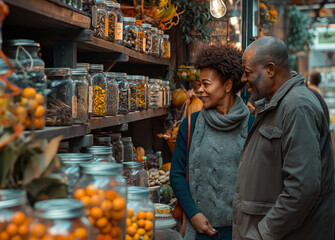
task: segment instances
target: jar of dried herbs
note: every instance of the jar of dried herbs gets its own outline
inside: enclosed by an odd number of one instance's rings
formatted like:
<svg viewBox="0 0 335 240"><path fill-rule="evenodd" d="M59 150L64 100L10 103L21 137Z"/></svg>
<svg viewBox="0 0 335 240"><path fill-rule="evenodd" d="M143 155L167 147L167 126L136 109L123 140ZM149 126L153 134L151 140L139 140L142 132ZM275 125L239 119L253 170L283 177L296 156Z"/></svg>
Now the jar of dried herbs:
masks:
<svg viewBox="0 0 335 240"><path fill-rule="evenodd" d="M114 42L116 37L115 36L116 31L117 15L115 11L115 3L112 1L107 0L106 5L106 6L108 13L108 24L109 22L108 31L108 41L113 42Z"/></svg>
<svg viewBox="0 0 335 240"><path fill-rule="evenodd" d="M142 24L143 29L144 33L145 43L146 43L145 45L145 49L144 53L148 55L152 53L152 38L151 25L149 24Z"/></svg>
<svg viewBox="0 0 335 240"><path fill-rule="evenodd" d="M159 100L158 107L160 107L160 108L164 106L165 102L164 96L165 94L165 88L163 86L162 80L158 79L157 82L159 86Z"/></svg>
<svg viewBox="0 0 335 240"><path fill-rule="evenodd" d="M130 137L125 137L121 138L121 140L123 142L124 150L124 162L132 162L133 160L133 151L132 138Z"/></svg>
<svg viewBox="0 0 335 240"><path fill-rule="evenodd" d="M106 75L107 85L107 108L106 115L109 116L116 116L118 112L118 100L119 96L118 89L118 84L116 80L116 73L112 72L104 72L105 77Z"/></svg>
<svg viewBox="0 0 335 240"><path fill-rule="evenodd" d="M127 74L125 73L119 72L117 73L116 74L116 80L118 83L119 97L118 101L119 105L118 112L120 114L125 114L129 112L130 100L130 92L129 85L127 79Z"/></svg>
<svg viewBox="0 0 335 240"><path fill-rule="evenodd" d="M149 90L150 86L149 81L149 77L147 76L145 76L145 81L146 95L146 109L149 109L149 96L148 98L149 94Z"/></svg>
<svg viewBox="0 0 335 240"><path fill-rule="evenodd" d="M138 52L143 53L145 52L146 44L146 40L144 35L144 31L142 25L142 20L136 20L136 25L138 29Z"/></svg>
<svg viewBox="0 0 335 240"><path fill-rule="evenodd" d="M151 29L152 33L152 54L153 56L158 57L159 55L159 47L160 41L159 37L158 30L156 27L152 27Z"/></svg>
<svg viewBox="0 0 335 240"><path fill-rule="evenodd" d="M76 102L77 108L76 116L74 116L74 123L83 124L87 123L88 119L88 83L86 78L87 70L83 68L78 68L80 69L72 69L72 78L74 85L74 93L76 97L77 103Z"/></svg>
<svg viewBox="0 0 335 240"><path fill-rule="evenodd" d="M137 88L138 102L138 110L145 110L146 108L146 89L145 80L145 76L138 75L134 75L134 78L137 84Z"/></svg>
<svg viewBox="0 0 335 240"><path fill-rule="evenodd" d="M138 50L138 29L135 23L136 23L136 19L131 17L124 17L124 21L123 40L123 45L136 51Z"/></svg>
<svg viewBox="0 0 335 240"><path fill-rule="evenodd" d="M117 17L116 25L115 42L116 43L120 45L123 45L123 16L120 10L120 3L118 3L114 2L114 6Z"/></svg>
<svg viewBox="0 0 335 240"><path fill-rule="evenodd" d="M93 112L94 96L93 86L91 74L90 76L89 72L90 68L90 64L88 63L77 63L77 68L83 68L85 69L87 73L86 74L86 80L88 83L88 116L90 119L93 115Z"/></svg>
<svg viewBox="0 0 335 240"><path fill-rule="evenodd" d="M165 34L163 36L163 53L162 58L166 58L167 59L171 57L170 46L169 35Z"/></svg>
<svg viewBox="0 0 335 240"><path fill-rule="evenodd" d="M147 173L144 168L144 162L124 162L123 165L123 176L126 180L127 186L135 186L148 187L148 178Z"/></svg>
<svg viewBox="0 0 335 240"><path fill-rule="evenodd" d="M47 97L47 103L46 126L57 126L72 125L74 121L73 117L74 118L77 114L77 100L74 94L74 86L73 82L71 78L72 72L70 68L46 68L45 70L48 80L48 87L51 91Z"/></svg>
<svg viewBox="0 0 335 240"><path fill-rule="evenodd" d="M97 6L96 14L96 18L92 16L92 18L96 19L96 21L93 25L94 29L94 36L103 39L108 40L109 32L108 34L109 29L109 25L108 14L106 7L106 0L96 0Z"/></svg>
<svg viewBox="0 0 335 240"><path fill-rule="evenodd" d="M163 55L163 31L161 30L156 31L158 32L159 44L159 57L162 57Z"/></svg>
<svg viewBox="0 0 335 240"><path fill-rule="evenodd" d="M148 100L149 108L151 109L155 109L159 107L159 102L160 86L158 84L159 79L154 79L150 78L149 81L150 86L148 90Z"/></svg>
<svg viewBox="0 0 335 240"><path fill-rule="evenodd" d="M117 163L122 163L124 160L124 148L123 144L121 140L121 134L119 133L110 133L112 134L108 134L111 138L113 149L113 155Z"/></svg>
<svg viewBox="0 0 335 240"><path fill-rule="evenodd" d="M107 98L107 93L106 88L107 90L107 84L105 75L103 73L103 65L101 64L91 64L90 67L90 73L92 77L93 88L94 92L93 117L101 117L105 116L107 108L106 104Z"/></svg>
<svg viewBox="0 0 335 240"><path fill-rule="evenodd" d="M163 81L163 85L165 89L165 107L169 107L170 105L171 100L170 95L171 91L170 90L169 81Z"/></svg>
<svg viewBox="0 0 335 240"><path fill-rule="evenodd" d="M134 112L138 110L138 97L137 88L137 84L136 80L135 80L133 75L127 75L127 80L129 84L130 94L130 112Z"/></svg>

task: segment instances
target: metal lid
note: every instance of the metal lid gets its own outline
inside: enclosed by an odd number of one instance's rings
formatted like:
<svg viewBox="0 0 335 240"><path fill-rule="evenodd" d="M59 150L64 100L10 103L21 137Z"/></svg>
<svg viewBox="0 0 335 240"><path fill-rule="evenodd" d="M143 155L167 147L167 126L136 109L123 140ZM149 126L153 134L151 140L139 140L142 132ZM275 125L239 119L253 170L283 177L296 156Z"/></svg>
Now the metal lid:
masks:
<svg viewBox="0 0 335 240"><path fill-rule="evenodd" d="M96 3L99 4L106 4L106 0L96 0Z"/></svg>
<svg viewBox="0 0 335 240"><path fill-rule="evenodd" d="M91 163L87 164L84 164L80 165L81 172L86 174L97 175L104 175L109 176L114 175L118 175L123 173L123 168L122 164L114 163Z"/></svg>
<svg viewBox="0 0 335 240"><path fill-rule="evenodd" d="M150 28L154 31L155 31L159 30L155 27Z"/></svg>
<svg viewBox="0 0 335 240"><path fill-rule="evenodd" d="M146 23L142 24L142 27L145 28L151 28L151 24L144 24Z"/></svg>
<svg viewBox="0 0 335 240"><path fill-rule="evenodd" d="M113 78L113 80L116 76L116 73L114 72L104 72L104 75L109 78Z"/></svg>
<svg viewBox="0 0 335 240"><path fill-rule="evenodd" d="M122 163L124 168L132 168L130 169L137 168L142 168L140 167L144 168L144 162L124 162Z"/></svg>
<svg viewBox="0 0 335 240"><path fill-rule="evenodd" d="M94 155L109 155L113 153L113 151L112 147L106 146L91 146L86 148L86 152Z"/></svg>
<svg viewBox="0 0 335 240"><path fill-rule="evenodd" d="M153 83L157 81L158 80L160 79L150 78L149 79L149 83Z"/></svg>
<svg viewBox="0 0 335 240"><path fill-rule="evenodd" d="M84 69L89 70L90 68L90 64L88 63L77 63L77 68L86 68Z"/></svg>
<svg viewBox="0 0 335 240"><path fill-rule="evenodd" d="M76 75L74 76L81 75L86 75L87 74L87 70L84 68L75 68L77 69L72 69L72 75Z"/></svg>
<svg viewBox="0 0 335 240"><path fill-rule="evenodd" d="M114 7L115 6L113 1L107 0L106 2L106 6L109 7Z"/></svg>
<svg viewBox="0 0 335 240"><path fill-rule="evenodd" d="M136 80L145 80L145 76L141 75L133 75L133 78Z"/></svg>
<svg viewBox="0 0 335 240"><path fill-rule="evenodd" d="M130 17L124 17L124 22L129 22L136 23L136 18Z"/></svg>
<svg viewBox="0 0 335 240"><path fill-rule="evenodd" d="M49 77L56 76L60 76L64 77L67 76L71 76L72 74L72 70L69 68L45 68L44 71L48 78Z"/></svg>
<svg viewBox="0 0 335 240"><path fill-rule="evenodd" d="M102 70L103 72L104 69L104 65L102 64L90 64L90 70Z"/></svg>
<svg viewBox="0 0 335 240"><path fill-rule="evenodd" d="M22 205L26 203L27 202L26 191L22 190L14 189L2 189L4 190L0 190L0 209L5 208L7 208Z"/></svg>
<svg viewBox="0 0 335 240"><path fill-rule="evenodd" d="M127 199L135 199L150 198L151 194L150 193L150 189L145 187L134 186L131 186L127 187Z"/></svg>
<svg viewBox="0 0 335 240"><path fill-rule="evenodd" d="M63 154L58 154L58 155L63 162L67 164L78 164L87 162L95 160L92 154L82 153L61 153Z"/></svg>
<svg viewBox="0 0 335 240"><path fill-rule="evenodd" d="M35 210L34 214L38 217L45 219L66 219L84 216L85 214L85 206L81 201L74 199L53 199L51 200L47 200L38 202L34 205L35 209Z"/></svg>
<svg viewBox="0 0 335 240"><path fill-rule="evenodd" d="M121 140L123 142L131 142L132 140L132 138L130 137L122 137Z"/></svg>
<svg viewBox="0 0 335 240"><path fill-rule="evenodd" d="M169 35L167 34L163 34L163 38L169 39Z"/></svg>
<svg viewBox="0 0 335 240"><path fill-rule="evenodd" d="M127 80L131 80L130 81L134 80L134 76L132 75L127 75Z"/></svg>
<svg viewBox="0 0 335 240"><path fill-rule="evenodd" d="M34 41L35 40L23 39L14 39L10 40L6 41L5 40L4 45L9 46L19 46L36 47L40 47L40 44Z"/></svg>
<svg viewBox="0 0 335 240"><path fill-rule="evenodd" d="M116 78L120 79L121 78L126 78L127 77L127 73L121 72L116 72Z"/></svg>
<svg viewBox="0 0 335 240"><path fill-rule="evenodd" d="M118 3L114 2L115 6L114 7L118 9L122 8L121 7L120 3Z"/></svg>

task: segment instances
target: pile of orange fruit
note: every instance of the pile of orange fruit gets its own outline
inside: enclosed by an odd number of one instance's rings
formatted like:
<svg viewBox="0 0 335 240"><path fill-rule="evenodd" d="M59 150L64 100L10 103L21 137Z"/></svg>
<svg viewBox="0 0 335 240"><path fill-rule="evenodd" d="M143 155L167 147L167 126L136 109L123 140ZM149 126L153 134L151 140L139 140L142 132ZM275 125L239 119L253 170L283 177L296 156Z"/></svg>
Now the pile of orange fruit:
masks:
<svg viewBox="0 0 335 240"><path fill-rule="evenodd" d="M94 226L95 235L97 235L96 240L114 240L123 239L123 235L122 226L124 224L124 220L126 209L126 199L118 194L115 190L111 189L105 190L97 187L92 184L86 186L86 188L78 188L74 193L74 197L84 203L86 207L86 209L90 223Z"/></svg>
<svg viewBox="0 0 335 240"><path fill-rule="evenodd" d="M149 211L139 211L136 215L134 209L130 207L129 206L127 210L126 231L126 236L125 240L148 240L152 239L153 228L154 214L153 212Z"/></svg>
<svg viewBox="0 0 335 240"><path fill-rule="evenodd" d="M16 211L18 212L14 212L9 222L1 222L0 220L0 239L3 240L23 240L27 239L29 226L29 222L27 217L25 213L21 211Z"/></svg>
<svg viewBox="0 0 335 240"><path fill-rule="evenodd" d="M45 109L43 105L44 101L44 98L42 94L37 93L35 89L31 87L28 87L23 90L21 98L20 104L16 109L15 113L18 120L26 129L40 129L44 127L44 121Z"/></svg>

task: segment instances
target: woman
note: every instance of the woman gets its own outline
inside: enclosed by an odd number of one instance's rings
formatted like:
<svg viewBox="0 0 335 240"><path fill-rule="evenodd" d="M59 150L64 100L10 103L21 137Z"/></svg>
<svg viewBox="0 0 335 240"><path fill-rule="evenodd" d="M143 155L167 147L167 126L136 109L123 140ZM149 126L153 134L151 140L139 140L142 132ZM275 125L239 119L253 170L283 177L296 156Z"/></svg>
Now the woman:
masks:
<svg viewBox="0 0 335 240"><path fill-rule="evenodd" d="M194 66L201 71L199 78L200 82L199 95L204 104L200 112L192 113L191 118L191 138L189 149L189 181L186 183L186 159L188 128L188 118L184 119L179 128L171 166L170 179L171 185L178 200L187 216L185 239L231 239L232 211L232 204L239 158L247 133L249 110L237 93L242 89L243 85L240 80L243 73L242 64L242 52L231 45L211 46L201 51Z"/></svg>

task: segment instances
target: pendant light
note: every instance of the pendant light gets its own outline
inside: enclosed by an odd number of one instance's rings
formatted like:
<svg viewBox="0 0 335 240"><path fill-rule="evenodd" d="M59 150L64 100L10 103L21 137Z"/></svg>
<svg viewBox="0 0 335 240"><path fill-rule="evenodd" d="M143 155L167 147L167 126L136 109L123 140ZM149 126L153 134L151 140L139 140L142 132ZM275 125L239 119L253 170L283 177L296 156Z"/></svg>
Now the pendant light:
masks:
<svg viewBox="0 0 335 240"><path fill-rule="evenodd" d="M210 11L211 15L215 18L219 18L223 17L226 14L227 8L223 0L210 0Z"/></svg>

